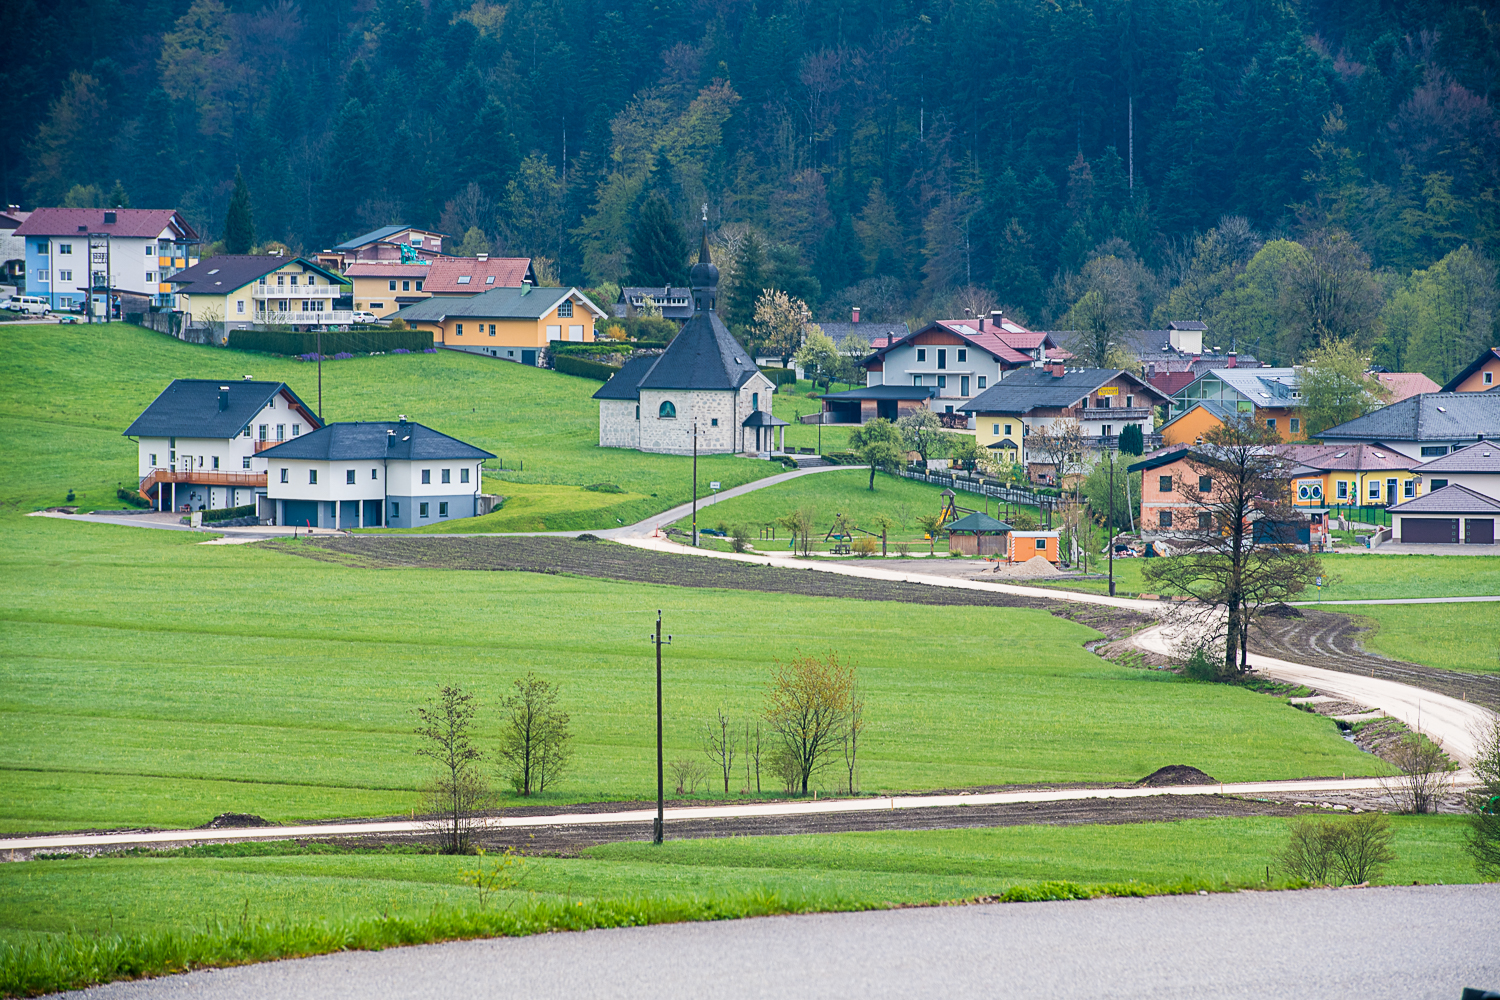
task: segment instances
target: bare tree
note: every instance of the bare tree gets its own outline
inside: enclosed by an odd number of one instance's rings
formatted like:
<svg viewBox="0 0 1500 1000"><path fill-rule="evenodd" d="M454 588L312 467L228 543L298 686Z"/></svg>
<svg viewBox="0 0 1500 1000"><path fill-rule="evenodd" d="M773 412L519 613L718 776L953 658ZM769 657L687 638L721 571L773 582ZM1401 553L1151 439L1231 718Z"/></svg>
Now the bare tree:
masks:
<svg viewBox="0 0 1500 1000"><path fill-rule="evenodd" d="M442 833L445 851L457 854L467 850L471 833L480 814L491 802L490 791L477 766L483 755L473 742L474 719L477 709L472 695L459 686L441 686L433 699L415 709L419 724L413 732L422 739L415 752L435 763L435 773L428 789L430 811L439 817L436 826Z"/></svg>
<svg viewBox="0 0 1500 1000"><path fill-rule="evenodd" d="M1284 289L1286 315L1287 357L1297 357L1304 347L1317 347L1334 340L1368 341L1382 302L1381 290L1370 269L1370 259L1350 235L1339 228L1317 233L1289 268Z"/></svg>
<svg viewBox="0 0 1500 1000"><path fill-rule="evenodd" d="M1381 781L1401 813L1420 814L1436 812L1451 783L1449 771L1451 762L1442 748L1441 741L1434 741L1417 732L1408 732L1392 749L1390 760L1400 771L1399 776Z"/></svg>
<svg viewBox="0 0 1500 1000"><path fill-rule="evenodd" d="M736 735L731 732L731 719L719 708L716 721L707 723L703 736L703 747L706 754L722 775L724 793L727 799L729 792L729 784L736 752Z"/></svg>
<svg viewBox="0 0 1500 1000"><path fill-rule="evenodd" d="M1280 860L1280 868L1293 878L1319 885L1344 884L1361 884L1376 876L1384 866L1396 859L1391 847L1394 834L1386 817L1379 813L1370 812L1348 819L1317 819L1302 816L1292 825L1289 844Z"/></svg>
<svg viewBox="0 0 1500 1000"><path fill-rule="evenodd" d="M1143 571L1146 579L1164 591L1190 595L1197 599L1198 626L1215 645L1223 640L1223 677L1248 669L1246 650L1248 630L1266 605L1284 601L1304 591L1322 572L1318 559L1297 546L1294 527L1303 517L1291 504L1287 458L1274 431L1258 426L1248 416L1214 428L1185 460L1188 472L1174 479L1173 492L1183 505L1174 515L1188 522L1171 530L1186 551L1173 557L1150 560Z"/></svg>
<svg viewBox="0 0 1500 1000"><path fill-rule="evenodd" d="M864 730L864 698L858 687L857 683L851 680L848 722L843 735L841 745L848 776L848 792L853 795L856 790L857 757L860 739Z"/></svg>
<svg viewBox="0 0 1500 1000"><path fill-rule="evenodd" d="M1079 278L1079 294L1062 321L1065 327L1075 331L1069 345L1084 366L1099 368L1114 367L1126 351L1123 341L1125 332L1140 327L1142 312L1138 289L1130 262L1113 255L1097 256L1086 264Z"/></svg>
<svg viewBox="0 0 1500 1000"><path fill-rule="evenodd" d="M681 794L694 794L699 784L707 779L707 770L701 762L695 759L683 758L671 762L669 766L676 783L676 793Z"/></svg>
<svg viewBox="0 0 1500 1000"><path fill-rule="evenodd" d="M1059 482L1066 475L1079 470L1084 446L1082 431L1077 420L1070 417L1062 417L1045 424L1027 427L1023 435L1023 463L1039 459L1043 462L1054 466Z"/></svg>
<svg viewBox="0 0 1500 1000"><path fill-rule="evenodd" d="M768 695L765 717L776 751L791 769L802 794L806 794L813 774L828 764L838 749L849 724L850 702L854 684L854 666L841 662L836 651L825 656L797 655L788 663L777 661Z"/></svg>
<svg viewBox="0 0 1500 1000"><path fill-rule="evenodd" d="M515 680L513 693L501 701L507 714L498 753L505 766L506 775L517 792L523 796L542 791L561 778L570 762L572 754L569 715L558 707L559 688L529 672L523 678Z"/></svg>

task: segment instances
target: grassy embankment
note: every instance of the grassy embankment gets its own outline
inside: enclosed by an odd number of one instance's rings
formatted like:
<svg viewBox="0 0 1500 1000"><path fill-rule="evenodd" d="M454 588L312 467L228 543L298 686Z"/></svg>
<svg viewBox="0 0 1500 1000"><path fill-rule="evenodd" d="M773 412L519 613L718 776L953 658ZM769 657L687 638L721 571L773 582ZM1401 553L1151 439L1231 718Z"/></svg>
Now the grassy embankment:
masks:
<svg viewBox="0 0 1500 1000"><path fill-rule="evenodd" d="M922 607L919 646L914 646L913 609L893 603L650 586L537 574L356 569L248 546L202 546L193 535L27 518L6 523L9 544L0 556L0 774L0 830L196 824L224 811L254 812L278 820L403 813L415 806L425 770L412 751L412 708L442 682L470 685L486 706L480 733L487 744L496 736L494 705L512 679L531 669L561 684L579 738L575 775L548 797L556 801L644 797L652 788L649 654L641 639L654 610L662 607L676 640L667 658L668 758L697 754L699 726L721 706L741 721L759 710L772 658L835 648L859 662L870 711L862 770L866 789L908 789L1051 781L1133 780L1167 763L1190 763L1223 780L1377 772L1385 766L1339 738L1332 723L1249 692L1109 664L1081 648L1093 631L1033 610Z"/></svg>
<svg viewBox="0 0 1500 1000"><path fill-rule="evenodd" d="M516 498L490 517L462 522L463 530L566 530L610 527L635 521L691 498L691 459L598 447L597 382L444 350L436 354L388 355L327 362L323 364L323 409L326 420L392 419L399 413L498 454L507 471L485 476L484 490ZM6 329L6 350L0 357L0 433L11 445L0 452L0 505L22 511L63 503L70 488L83 509L117 508L116 485L133 486L138 472L135 445L120 434L172 378L238 379L245 375L286 382L312 407L318 404L315 366L290 359L191 345L127 324L103 326L22 326ZM727 456L705 456L699 460L699 480L738 485L782 471L779 465ZM622 495L579 489L602 481L620 486Z"/></svg>
<svg viewBox="0 0 1500 1000"><path fill-rule="evenodd" d="M1444 669L1483 674L1500 673L1500 603L1475 603L1457 604L1330 606L1326 610L1354 615L1373 623L1374 627L1359 637L1365 648L1392 658Z"/></svg>
<svg viewBox="0 0 1500 1000"><path fill-rule="evenodd" d="M527 858L518 888L500 892L483 910L461 874L479 859L398 853L330 854L294 844L218 845L169 852L169 856L34 861L0 866L0 992L23 993L204 965L457 938L822 910L853 910L986 897L1019 900L1279 887L1287 884L1274 863L1286 840L1288 821L1272 817L1100 826L1036 827L670 841L660 849L641 842L594 847L578 858ZM1461 848L1462 820L1456 817L1394 818L1396 860L1378 881L1384 884L1475 881L1474 872Z"/></svg>

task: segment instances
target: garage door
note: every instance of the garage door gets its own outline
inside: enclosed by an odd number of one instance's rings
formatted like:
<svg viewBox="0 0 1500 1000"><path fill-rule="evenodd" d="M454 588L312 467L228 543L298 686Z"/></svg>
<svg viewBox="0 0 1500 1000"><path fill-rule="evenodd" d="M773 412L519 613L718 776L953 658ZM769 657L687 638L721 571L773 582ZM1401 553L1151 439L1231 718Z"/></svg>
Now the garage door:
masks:
<svg viewBox="0 0 1500 1000"><path fill-rule="evenodd" d="M283 505L284 524L298 526L319 526L319 502L302 500L284 500Z"/></svg>
<svg viewBox="0 0 1500 1000"><path fill-rule="evenodd" d="M1476 519L1472 518L1465 518L1465 542L1469 544L1494 544L1495 538L1495 523L1493 519L1489 518Z"/></svg>
<svg viewBox="0 0 1500 1000"><path fill-rule="evenodd" d="M1459 519L1403 517L1401 521L1401 541L1407 543L1457 543L1459 539Z"/></svg>

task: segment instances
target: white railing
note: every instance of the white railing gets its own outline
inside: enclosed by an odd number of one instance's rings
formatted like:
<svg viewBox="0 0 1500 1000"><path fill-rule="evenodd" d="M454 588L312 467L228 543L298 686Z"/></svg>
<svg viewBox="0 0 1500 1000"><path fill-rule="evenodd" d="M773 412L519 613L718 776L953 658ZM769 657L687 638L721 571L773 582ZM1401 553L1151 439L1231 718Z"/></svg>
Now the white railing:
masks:
<svg viewBox="0 0 1500 1000"><path fill-rule="evenodd" d="M297 311L283 311L270 310L263 312L257 312L254 317L258 323L269 325L309 325L348 324L353 322L354 311L346 310Z"/></svg>
<svg viewBox="0 0 1500 1000"><path fill-rule="evenodd" d="M268 299L335 298L349 293L343 285L260 285L252 286L252 294L253 298Z"/></svg>

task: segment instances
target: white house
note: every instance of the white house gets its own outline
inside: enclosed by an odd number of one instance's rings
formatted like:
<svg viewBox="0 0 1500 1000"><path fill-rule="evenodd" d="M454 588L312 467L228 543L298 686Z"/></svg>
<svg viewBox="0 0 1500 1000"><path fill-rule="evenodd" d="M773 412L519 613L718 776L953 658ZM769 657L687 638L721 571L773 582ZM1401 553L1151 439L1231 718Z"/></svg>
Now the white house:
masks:
<svg viewBox="0 0 1500 1000"><path fill-rule="evenodd" d="M172 276L170 282L177 290L185 324L223 324L219 331L225 343L230 331L258 325L284 325L304 330L352 322L353 310L335 307L350 295L351 281L304 258L272 255L217 255Z"/></svg>
<svg viewBox="0 0 1500 1000"><path fill-rule="evenodd" d="M27 294L47 298L53 310L83 309L92 284L95 315L105 316L104 289L117 298L123 293L150 299L156 305L170 307L174 305L170 276L197 263L198 233L173 209L147 209L38 208L13 233L25 240Z"/></svg>
<svg viewBox="0 0 1500 1000"><path fill-rule="evenodd" d="M1423 462L1430 462L1479 441L1492 441L1500 437L1500 392L1439 392L1414 395L1319 433L1318 438L1326 443L1378 442L1395 451Z"/></svg>
<svg viewBox="0 0 1500 1000"><path fill-rule="evenodd" d="M479 514L482 461L495 455L402 417L395 421L333 423L264 452L268 467L267 500L261 516L272 518L276 524L332 528L387 526L395 528L422 526Z"/></svg>
<svg viewBox="0 0 1500 1000"><path fill-rule="evenodd" d="M255 504L257 495L266 493L266 463L260 453L280 442L318 429L322 425L314 413L285 383L253 380L248 377L238 381L178 379L173 381L123 433L137 439L139 490L159 511L214 509Z"/></svg>
<svg viewBox="0 0 1500 1000"><path fill-rule="evenodd" d="M711 261L705 235L700 247L700 261L689 271L694 313L661 356L632 359L593 396L600 401L600 445L671 454L693 454L694 448L701 453L774 452L776 428L788 425L772 415L773 383L759 370L752 355L736 341L716 312L718 269Z"/></svg>
<svg viewBox="0 0 1500 1000"><path fill-rule="evenodd" d="M1474 444L1454 449L1451 453L1416 466L1411 470L1423 478L1427 493L1452 485L1460 485L1500 501L1500 440L1483 440Z"/></svg>

